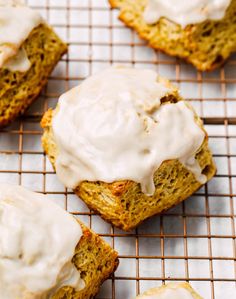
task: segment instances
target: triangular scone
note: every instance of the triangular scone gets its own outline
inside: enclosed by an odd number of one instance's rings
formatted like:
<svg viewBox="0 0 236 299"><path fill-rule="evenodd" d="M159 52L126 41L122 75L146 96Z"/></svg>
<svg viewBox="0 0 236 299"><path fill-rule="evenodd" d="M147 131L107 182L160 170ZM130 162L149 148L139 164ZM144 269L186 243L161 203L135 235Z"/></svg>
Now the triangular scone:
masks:
<svg viewBox="0 0 236 299"><path fill-rule="evenodd" d="M156 82L160 85L168 88L168 93L160 99L161 107L164 105L174 106L180 103L187 105L194 116L190 122L193 123L204 132L203 140L199 147L194 154L191 161L195 161L199 166L199 171L204 177L204 183L197 180L193 172L188 170L179 160L175 159L164 160L152 176L154 184L154 189L153 194L149 195L142 190L140 184L133 180L129 180L124 177L120 180L115 180L110 183L98 179L94 181L83 180L74 188L74 192L93 210L94 210L106 220L116 226L124 230L129 230L134 228L146 219L154 215L162 212L179 203L191 195L215 174L216 170L211 153L208 147L208 137L202 126L202 122L189 104L183 101L178 92L170 83L165 80L158 78ZM63 136L61 130L57 131L60 136L61 142L65 142L62 136L66 137L70 135L69 130L74 129L73 133L75 137L71 137L66 145L70 142L74 149L66 150L72 156L61 157L65 166L65 179L70 179L72 176L76 180L77 176L68 172L67 162L73 156L71 166L77 168L79 175L83 175L83 165L89 165L97 160L100 161L98 167L102 163L99 156L92 152L94 147L88 148L93 141L92 139L101 140L98 150L98 154L104 151L104 141L105 143L105 149L111 149L108 155L112 154L113 148L117 150L117 146L116 139L120 140L120 136L127 133L126 124L124 124L124 131L120 132L116 130L117 126L112 126L112 123L117 124L118 119L114 118L120 113L116 111L116 113L109 124L105 114L103 120L99 114L99 124L94 128L94 118L88 117L86 113L83 114L83 118L88 118L84 123L78 115L73 113L79 109L75 110L76 98L81 89L77 88L64 95L71 102L70 111L73 115L69 114L65 115L66 120L60 120L59 123L64 132ZM61 109L59 104L55 110L50 110L46 112L41 122L44 132L42 139L42 145L52 164L56 168L57 160L59 156L59 149L54 137L52 125L54 117ZM90 153L93 158L90 162L83 158L81 168L75 165L77 161L82 160L73 154L77 151L81 152L81 146L76 146L75 140L80 130L76 127L71 126L70 122L72 119L81 124L82 128L86 128L88 133L92 132L90 136L84 135L81 140L81 144L88 142L88 146L85 150L85 154ZM141 159L130 161L130 158L117 169L117 174L120 175L120 169L124 170L124 175L127 175L127 170L130 162L141 176L139 162L147 156L139 158ZM118 72L117 81L122 75L122 68L108 70L96 75L95 80L100 80L104 73L108 72L107 78L113 76L113 72ZM110 133L108 132L113 138L114 144L110 144L107 138L103 138L104 129L99 131L100 124L104 124L107 127L111 126ZM172 136L176 138L174 119L178 115L172 114L173 118L167 120ZM118 85L125 90L120 90L120 95L125 97L128 92L124 89L131 85L124 80L123 84ZM109 161L111 168L116 161L121 161L123 152L119 152L120 156L114 156ZM169 140L169 144L177 142L179 146L183 148L183 144L181 140L184 135L180 134L176 141ZM117 83L115 77L109 83L105 80L96 86L109 86L113 81ZM129 158L136 157L137 151L132 142L129 142L129 146L136 152ZM158 137L154 139L157 141L157 147L152 148L151 153L158 152ZM155 77L155 72L154 74L150 71L144 71L145 76L151 75ZM93 109L93 105L89 106L85 99L83 106ZM131 76L135 74L135 70L130 69ZM112 104L114 100L111 94L109 98ZM192 144L194 138L190 137L190 140L188 144ZM108 170L108 181L112 172ZM124 152L129 151L131 148L124 148ZM85 83L84 88L91 90ZM60 99L62 104L64 100L63 95ZM126 76L129 71L127 70L123 72ZM103 162L107 163L106 154ZM99 172L95 165L94 172ZM191 127L188 121L185 125ZM170 135L168 129L165 134ZM191 133L184 133L191 137ZM124 110L128 109L125 105L124 103ZM139 141L134 140L138 146ZM168 151L167 147L162 151ZM136 73L140 75L141 70ZM96 118L96 113L92 115ZM150 123L154 118L150 118ZM115 133L111 130L115 128ZM158 122L152 126L158 125ZM181 118L180 123L184 120Z"/></svg>
<svg viewBox="0 0 236 299"><path fill-rule="evenodd" d="M25 26L19 29L22 35L18 40L17 33L18 35L17 27L21 21L20 17L16 23L12 22L11 27L14 29L10 29L6 26L6 31L13 30L12 35L17 37L14 38L22 43L20 45L13 44L9 46L0 43L0 123L0 127L7 125L19 115L23 113L38 95L47 82L49 76L52 71L64 53L67 53L67 46L57 35L52 28L43 21L43 19L33 23L36 27L33 27L32 23L27 24L27 16L22 11L22 16ZM9 16L5 16L3 11L6 7L0 7L2 17L10 18L12 12L8 9L29 9L28 7L20 6L9 8L7 6ZM24 61L16 62L21 54L26 55ZM5 54L10 56L6 62L2 63L1 58L4 58ZM33 28L27 37L22 32L27 33L27 29L31 28L32 26ZM11 50L12 48L17 54L14 56L9 55ZM3 31L4 29L0 26L0 32ZM26 63L26 68L21 65ZM36 14L36 17L41 17Z"/></svg>
<svg viewBox="0 0 236 299"><path fill-rule="evenodd" d="M170 55L182 58L195 66L198 70L205 71L210 71L222 65L225 61L236 48L236 1L232 0L230 5L227 10L224 19L217 21L205 21L201 23L190 25L184 28L170 21L165 18L161 18L157 23L150 25L145 22L143 15L148 0L108 0L113 8L119 8L120 10L119 18L128 26L137 31L141 38L145 39L151 47L162 51Z"/></svg>
<svg viewBox="0 0 236 299"><path fill-rule="evenodd" d="M101 285L116 269L118 265L117 253L101 238L88 228L82 223L49 199L47 195L43 195L26 189L20 186L5 184L0 184L0 211L1 215L0 222L0 233L1 237L0 244L1 249L0 262L1 273L0 274L1 294L5 298L13 299L16 298L38 298L69 299L89 299L94 297L98 292Z"/></svg>

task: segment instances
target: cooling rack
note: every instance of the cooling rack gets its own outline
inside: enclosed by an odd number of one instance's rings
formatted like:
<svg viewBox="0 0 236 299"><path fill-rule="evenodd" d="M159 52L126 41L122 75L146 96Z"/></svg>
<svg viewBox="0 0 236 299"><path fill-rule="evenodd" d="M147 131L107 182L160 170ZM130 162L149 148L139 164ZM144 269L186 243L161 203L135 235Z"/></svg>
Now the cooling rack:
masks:
<svg viewBox="0 0 236 299"><path fill-rule="evenodd" d="M232 56L225 66L212 73L202 73L197 71L190 65L150 49L130 30L117 20L118 12L110 10L107 0L29 0L28 4L39 11L55 29L69 44L69 53L63 57L51 76L48 84L37 101L33 104L24 117L20 118L9 127L0 131L0 180L23 185L32 189L49 195L51 199L78 217L103 237L119 252L120 265L114 276L104 283L97 298L110 299L130 299L147 289L171 281L189 281L198 292L206 299L236 298L236 252L235 229L236 189L236 56ZM161 216L157 216L147 221L137 229L128 233L119 230L106 223L98 216L89 210L72 192L61 185L42 150L40 142L42 132L39 122L44 112L50 107L54 107L59 95L80 82L89 75L112 64L120 64L153 69L180 87L183 96L189 100L203 119L209 135L209 140L218 169L217 175L205 186L186 201Z"/></svg>

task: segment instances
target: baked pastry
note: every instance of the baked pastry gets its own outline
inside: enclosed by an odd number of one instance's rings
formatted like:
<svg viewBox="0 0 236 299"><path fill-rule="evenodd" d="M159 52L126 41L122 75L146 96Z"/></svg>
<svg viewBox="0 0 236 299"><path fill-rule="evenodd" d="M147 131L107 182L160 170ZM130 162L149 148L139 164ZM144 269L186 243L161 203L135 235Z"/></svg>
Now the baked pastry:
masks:
<svg viewBox="0 0 236 299"><path fill-rule="evenodd" d="M201 121L190 105L181 98L176 88L167 81L158 77L154 71L117 67L113 67L91 77L78 86L61 96L57 108L46 112L41 122L44 132L42 139L43 147L54 167L59 178L68 188L72 188L77 195L91 208L112 224L125 230L130 230L147 218L163 211L184 200L199 188L214 175L216 170L208 144L208 138Z"/></svg>
<svg viewBox="0 0 236 299"><path fill-rule="evenodd" d="M0 274L1 298L14 299L18 298L27 299L40 298L67 299L88 299L93 297L97 293L101 283L111 275L115 270L118 264L117 253L97 235L86 227L78 220L51 201L46 196L28 190L22 187L5 184L0 184Z"/></svg>
<svg viewBox="0 0 236 299"><path fill-rule="evenodd" d="M190 285L189 283L184 282L182 283L170 283L157 288L154 288L147 291L143 294L135 298L137 299L204 299L196 293Z"/></svg>
<svg viewBox="0 0 236 299"><path fill-rule="evenodd" d="M170 55L182 58L194 65L199 71L210 71L222 65L225 61L236 48L236 0L223 0L219 1L215 0L210 1L206 0L189 1L161 0L109 0L112 7L120 9L120 13L119 18L128 26L136 30L141 38L145 39L151 47L162 51Z"/></svg>
<svg viewBox="0 0 236 299"><path fill-rule="evenodd" d="M6 125L24 111L38 95L47 82L48 77L61 57L67 50L67 46L57 35L50 26L48 26L37 12L25 6L18 4L18 1L8 1L0 2L0 21L1 25L0 32L0 127Z"/></svg>

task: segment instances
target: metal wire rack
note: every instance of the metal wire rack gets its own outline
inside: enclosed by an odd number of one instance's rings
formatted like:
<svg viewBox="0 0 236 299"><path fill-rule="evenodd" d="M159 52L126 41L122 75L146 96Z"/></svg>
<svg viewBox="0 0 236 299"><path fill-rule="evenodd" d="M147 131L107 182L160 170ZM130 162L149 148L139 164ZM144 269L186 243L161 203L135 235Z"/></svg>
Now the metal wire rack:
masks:
<svg viewBox="0 0 236 299"><path fill-rule="evenodd" d="M107 0L29 0L28 4L39 11L55 29L69 44L69 51L60 62L51 76L48 84L37 101L33 104L24 117L20 118L9 127L0 131L0 180L21 184L34 190L48 194L53 200L78 217L108 241L119 253L120 265L114 276L104 283L97 298L110 299L128 299L147 289L169 281L189 281L205 299L236 298L236 244L235 237L236 191L236 56L232 57L224 67L212 73L197 72L192 66L148 48L133 32L125 27L117 18L119 12L110 10ZM89 75L114 63L139 67L153 68L179 86L184 97L190 100L197 111L204 120L218 170L216 177L190 198L161 216L153 217L131 233L125 233L107 224L91 211L71 192L65 189L58 181L55 174L42 150L40 142L42 131L39 125L39 120L48 107L54 107L60 94L77 84Z"/></svg>

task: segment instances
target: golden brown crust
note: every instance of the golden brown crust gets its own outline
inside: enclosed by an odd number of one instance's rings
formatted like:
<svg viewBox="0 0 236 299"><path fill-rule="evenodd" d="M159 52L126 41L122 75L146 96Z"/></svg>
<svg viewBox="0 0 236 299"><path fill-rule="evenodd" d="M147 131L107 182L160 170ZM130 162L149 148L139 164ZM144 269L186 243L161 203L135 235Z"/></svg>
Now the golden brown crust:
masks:
<svg viewBox="0 0 236 299"><path fill-rule="evenodd" d="M0 69L0 127L8 124L19 115L23 113L38 95L47 82L48 77L63 54L67 52L67 45L61 41L59 37L55 33L47 24L41 24L31 32L31 34L23 44L25 50L31 63L30 69L26 72L12 72L4 68Z"/></svg>
<svg viewBox="0 0 236 299"><path fill-rule="evenodd" d="M139 225L145 220L157 214L161 213L178 204L190 196L203 186L195 179L193 174L188 171L181 163L175 160L165 161L156 172L154 176L156 191L153 196L147 196L141 192L139 185L131 181L118 182L110 184L99 182L83 182L74 191L87 205L91 209L100 214L103 219L124 230L129 231ZM197 159L208 181L216 174L216 169L206 140L197 155ZM120 188L123 192L118 195L114 195L114 188L113 184L121 183Z"/></svg>
<svg viewBox="0 0 236 299"><path fill-rule="evenodd" d="M83 235L80 240L76 248L74 256L72 261L80 272L86 286L81 291L77 292L71 287L64 287L59 290L53 297L53 299L86 299L93 298L97 294L102 283L111 276L111 274L115 271L119 264L117 251L115 251L105 242L97 235L85 226L79 221L83 231Z"/></svg>
<svg viewBox="0 0 236 299"><path fill-rule="evenodd" d="M118 0L117 1L115 0L108 0L112 8L119 8L120 6L121 2L120 0L120 4Z"/></svg>
<svg viewBox="0 0 236 299"><path fill-rule="evenodd" d="M236 0L232 0L231 4L227 10L225 17L219 21L207 21L194 25L190 25L183 29L178 25L163 18L155 24L151 25L146 24L143 18L143 12L148 0L140 0L136 1L130 0L109 0L111 7L120 9L120 13L119 18L128 26L137 31L140 37L148 41L150 47L157 49L167 54L181 58L192 64L198 69L202 71L211 71L223 64L230 54L236 50Z"/></svg>
<svg viewBox="0 0 236 299"><path fill-rule="evenodd" d="M191 195L202 186L195 178L193 174L189 171L177 160L164 161L155 173L154 180L156 190L154 196L148 196L142 193L140 185L132 181L125 180L111 183L99 182L91 182L85 181L80 184L74 191L90 208L100 214L103 219L111 223L115 226L127 231L134 228L146 219L154 215L162 212L179 203ZM41 122L44 129L44 133L42 139L42 145L53 166L55 166L55 161L58 154L58 150L53 137L51 126L53 115L53 111L51 110L46 113ZM208 147L208 138L206 137L196 156L203 173L207 176L207 180L210 180L217 170L212 158L212 155ZM170 100L175 102L181 99L170 95L169 95ZM196 119L202 127L201 121L196 115ZM162 102L168 101L168 96Z"/></svg>
<svg viewBox="0 0 236 299"><path fill-rule="evenodd" d="M52 120L52 116L53 110L51 107L49 110L47 110L43 116L43 118L41 120L40 124L43 129L44 129L50 125Z"/></svg>

